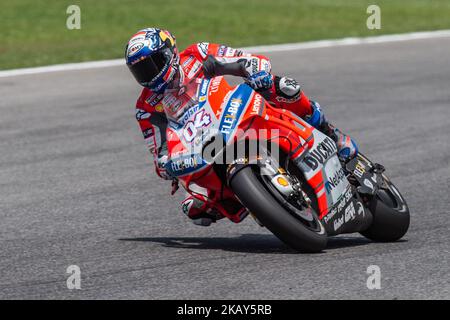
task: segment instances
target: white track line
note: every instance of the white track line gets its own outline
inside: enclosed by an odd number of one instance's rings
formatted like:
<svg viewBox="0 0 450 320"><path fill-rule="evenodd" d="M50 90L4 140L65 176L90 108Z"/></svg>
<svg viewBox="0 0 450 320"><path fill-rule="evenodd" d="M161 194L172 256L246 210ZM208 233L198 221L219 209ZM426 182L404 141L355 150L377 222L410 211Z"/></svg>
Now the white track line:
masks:
<svg viewBox="0 0 450 320"><path fill-rule="evenodd" d="M106 60L86 62L77 63L61 64L47 66L28 68L16 69L10 70L0 71L0 78L5 77L25 75L47 73L61 71L82 70L100 68L115 66L124 65L124 59L116 59L114 60Z"/></svg>
<svg viewBox="0 0 450 320"><path fill-rule="evenodd" d="M445 37L450 37L450 30L437 30L439 31L421 32L417 32L401 34L385 35L369 37L356 37L331 40L324 40L296 43L257 46L240 48L250 53L257 52L262 52L266 53L310 49L341 46L385 43L424 39L438 38ZM101 68L124 65L123 59L116 59L112 60L108 60L74 63L28 68L16 69L0 71L0 78L6 77L55 72L62 71L81 70Z"/></svg>
<svg viewBox="0 0 450 320"><path fill-rule="evenodd" d="M306 42L285 44L271 45L248 47L244 49L249 52L273 52L286 51L310 49L354 45L373 44L406 41L424 39L428 39L446 37L450 37L450 30L438 30L440 31L418 32L401 34L385 35L369 37L354 37L332 40L323 40Z"/></svg>

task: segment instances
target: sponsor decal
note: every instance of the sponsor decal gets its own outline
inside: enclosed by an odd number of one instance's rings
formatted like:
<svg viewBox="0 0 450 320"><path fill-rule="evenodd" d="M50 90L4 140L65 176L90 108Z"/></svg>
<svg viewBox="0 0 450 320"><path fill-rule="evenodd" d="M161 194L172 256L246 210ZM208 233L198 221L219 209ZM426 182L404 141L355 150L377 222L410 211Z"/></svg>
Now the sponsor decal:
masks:
<svg viewBox="0 0 450 320"><path fill-rule="evenodd" d="M355 219L356 217L356 212L353 201L347 207L345 210L344 215L345 222L347 222Z"/></svg>
<svg viewBox="0 0 450 320"><path fill-rule="evenodd" d="M206 96L208 88L208 86L210 82L210 80L206 80L206 79L202 81L200 88L200 95L202 96Z"/></svg>
<svg viewBox="0 0 450 320"><path fill-rule="evenodd" d="M269 61L265 59L261 59L261 70L263 70L269 72L271 71L271 65Z"/></svg>
<svg viewBox="0 0 450 320"><path fill-rule="evenodd" d="M339 185L340 182L346 178L346 176L345 172L343 168L340 168L336 173L325 182L325 187L327 191L327 193L329 193L335 188Z"/></svg>
<svg viewBox="0 0 450 320"><path fill-rule="evenodd" d="M366 171L365 166L358 160L354 170L353 173L355 176L361 179L364 174Z"/></svg>
<svg viewBox="0 0 450 320"><path fill-rule="evenodd" d="M351 188L348 188L347 190L341 198L338 203L338 204L333 207L330 211L323 219L325 223L328 223L338 212L342 211L345 206L352 197L353 195Z"/></svg>
<svg viewBox="0 0 450 320"><path fill-rule="evenodd" d="M154 153L155 149L155 139L154 141L153 137L149 137L151 138L144 139L147 144L148 148L148 150L152 153Z"/></svg>
<svg viewBox="0 0 450 320"><path fill-rule="evenodd" d="M291 98L287 98L280 96L276 96L276 100L280 102L287 103L292 103L297 102L301 98L300 94L297 94L297 95Z"/></svg>
<svg viewBox="0 0 450 320"><path fill-rule="evenodd" d="M190 70L188 74L188 78L190 79L192 78L198 73L202 66L202 63L200 61L196 61Z"/></svg>
<svg viewBox="0 0 450 320"><path fill-rule="evenodd" d="M192 154L188 155L170 159L166 167L171 175L177 176L189 174L198 169L199 169L205 165L205 163L202 158L200 154Z"/></svg>
<svg viewBox="0 0 450 320"><path fill-rule="evenodd" d="M223 110L222 117L219 125L220 131L224 136L225 141L228 141L230 135L233 131L241 115L245 108L243 107L251 96L254 91L249 87L245 85L240 85L232 94L226 105Z"/></svg>
<svg viewBox="0 0 450 320"><path fill-rule="evenodd" d="M344 223L344 218L342 215L341 217L335 220L333 224L334 230L337 231Z"/></svg>
<svg viewBox="0 0 450 320"><path fill-rule="evenodd" d="M164 95L162 94L153 93L150 97L145 100L147 104L148 104L153 107L154 107L162 100Z"/></svg>
<svg viewBox="0 0 450 320"><path fill-rule="evenodd" d="M195 114L194 119L193 121L190 121L185 124L183 131L183 135L186 141L188 142L192 142L197 135L200 128L208 126L211 122L211 115L207 112L204 110L200 110Z"/></svg>
<svg viewBox="0 0 450 320"><path fill-rule="evenodd" d="M233 128L237 117L236 117L239 111L242 104L242 99L238 98L232 98L230 102L225 110L221 125L221 132L224 134L230 134Z"/></svg>
<svg viewBox="0 0 450 320"><path fill-rule="evenodd" d="M142 109L136 109L136 118L139 122L141 120L150 118L151 114L148 112Z"/></svg>
<svg viewBox="0 0 450 320"><path fill-rule="evenodd" d="M178 99L175 95L171 94L166 94L168 95L165 95L162 101L162 102L170 111L174 112L178 110L181 106L182 105L182 101Z"/></svg>
<svg viewBox="0 0 450 320"><path fill-rule="evenodd" d="M356 211L353 202L350 202L350 203L345 210L344 214L340 217L336 219L333 223L334 229L336 231L340 228L346 223L355 219L356 217Z"/></svg>
<svg viewBox="0 0 450 320"><path fill-rule="evenodd" d="M261 109L263 100L262 96L259 94L255 94L255 95L252 108L252 114L260 114Z"/></svg>
<svg viewBox="0 0 450 320"><path fill-rule="evenodd" d="M133 43L137 41L143 41L147 38L145 38L146 32L144 31L140 31L142 32L139 32L133 35L129 42L129 44Z"/></svg>
<svg viewBox="0 0 450 320"><path fill-rule="evenodd" d="M202 106L207 99L208 87L210 80L203 79L199 87L198 98L200 105Z"/></svg>
<svg viewBox="0 0 450 320"><path fill-rule="evenodd" d="M355 220L357 216L361 216L363 217L365 216L365 212L364 207L362 203L358 201L356 203L357 209L355 209L355 205L353 201L348 204L348 205L345 209L344 213L333 221L333 225L334 231L336 231L340 229L344 224L349 222ZM327 222L331 220L331 216L330 218L324 219L326 223ZM332 214L335 215L337 211L338 212L340 212L340 210L338 210ZM330 212L329 216L332 213ZM350 200L349 198L347 201ZM344 204L345 206L345 201ZM343 209L342 207L341 210Z"/></svg>
<svg viewBox="0 0 450 320"><path fill-rule="evenodd" d="M222 80L222 77L218 77L213 79L210 87L209 94L210 96L212 93L216 93L219 89L220 84Z"/></svg>
<svg viewBox="0 0 450 320"><path fill-rule="evenodd" d="M225 52L224 56L227 57L234 57L235 53L236 53L236 49L235 49L228 47Z"/></svg>
<svg viewBox="0 0 450 320"><path fill-rule="evenodd" d="M183 171L190 168L195 168L197 167L199 163L197 157L193 156L189 156L189 157L182 158L171 162L171 167L172 171L176 172Z"/></svg>
<svg viewBox="0 0 450 320"><path fill-rule="evenodd" d="M164 112L164 108L162 104L159 104L155 106L155 110L160 113L163 112Z"/></svg>
<svg viewBox="0 0 450 320"><path fill-rule="evenodd" d="M202 58L206 58L208 51L209 43L203 42L199 43L198 42L197 47L199 52L202 57Z"/></svg>
<svg viewBox="0 0 450 320"><path fill-rule="evenodd" d="M249 59L247 62L246 68L250 75L256 74L259 70L259 59L257 58L251 58L253 59Z"/></svg>
<svg viewBox="0 0 450 320"><path fill-rule="evenodd" d="M311 170L315 170L321 165L322 165L337 152L337 148L335 142L331 138L327 137L312 151L310 151L308 155L303 159L303 163L307 165Z"/></svg>
<svg viewBox="0 0 450 320"><path fill-rule="evenodd" d="M150 128L143 131L144 140L145 139L152 137L154 135L154 131L153 128Z"/></svg>
<svg viewBox="0 0 450 320"><path fill-rule="evenodd" d="M155 138L154 140L155 133L153 128L149 128L149 129L143 131L144 140L146 143L150 152L153 153L155 150Z"/></svg>
<svg viewBox="0 0 450 320"><path fill-rule="evenodd" d="M177 121L180 125L184 125L189 119L192 115L200 109L200 106L197 104L186 111L181 118Z"/></svg>
<svg viewBox="0 0 450 320"><path fill-rule="evenodd" d="M218 50L217 52L217 56L219 57L223 57L225 54L226 49L227 51L227 46L221 45Z"/></svg>
<svg viewBox="0 0 450 320"><path fill-rule="evenodd" d="M128 57L132 56L136 54L144 47L144 43L142 42L136 42L138 43L131 44L128 48Z"/></svg>
<svg viewBox="0 0 450 320"><path fill-rule="evenodd" d="M138 35L140 34L137 35L131 39L130 38L129 44L133 44L133 43L138 41L143 42L145 40L145 36L142 34Z"/></svg>
<svg viewBox="0 0 450 320"><path fill-rule="evenodd" d="M182 61L182 67L185 68L193 61L194 57L195 56L190 55L183 63Z"/></svg>

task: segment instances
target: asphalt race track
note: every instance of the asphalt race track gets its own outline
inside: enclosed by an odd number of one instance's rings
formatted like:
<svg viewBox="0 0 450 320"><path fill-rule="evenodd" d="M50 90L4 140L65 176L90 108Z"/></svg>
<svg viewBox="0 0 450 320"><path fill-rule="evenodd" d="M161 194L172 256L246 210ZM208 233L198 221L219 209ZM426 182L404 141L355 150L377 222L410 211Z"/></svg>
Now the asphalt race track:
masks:
<svg viewBox="0 0 450 320"><path fill-rule="evenodd" d="M450 299L450 219L448 206L450 177L450 38L434 39L270 53L276 74L289 74L300 80L306 93L319 101L335 124L355 137L366 155L386 166L388 174L407 199L412 213L411 229L401 242L384 244L372 243L358 234L332 238L326 251L320 254L296 254L250 218L238 226L225 220L207 229L193 225L182 214L178 205L184 192L170 197L170 184L159 180L153 172L153 166L134 118L134 105L139 89L125 67L117 67L0 78L0 298L89 299L164 299L179 298L202 299L218 298L231 299L291 299L356 298L373 299L420 298ZM81 269L81 290L68 290L66 284L68 265L78 265ZM368 265L378 265L381 269L381 289L369 290L366 285Z"/></svg>

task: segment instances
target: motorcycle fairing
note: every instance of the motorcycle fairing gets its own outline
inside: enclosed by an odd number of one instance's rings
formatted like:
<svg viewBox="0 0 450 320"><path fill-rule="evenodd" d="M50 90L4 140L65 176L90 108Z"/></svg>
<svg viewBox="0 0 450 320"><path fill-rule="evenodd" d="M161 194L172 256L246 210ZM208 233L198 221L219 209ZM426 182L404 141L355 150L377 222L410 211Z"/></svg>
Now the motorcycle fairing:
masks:
<svg viewBox="0 0 450 320"><path fill-rule="evenodd" d="M168 145L171 156L167 165L168 172L174 177L178 177L186 188L195 183L201 186L206 186L219 198L215 200L233 199L233 196L214 173L211 163L206 162L202 157L202 149L207 140L208 135L212 132L219 133L226 143L233 143L233 138L238 128L248 127L249 119L255 118L251 126L256 129L267 129L279 127L282 135L290 137L297 148L292 154L296 157L295 161L303 171L306 179L315 192L319 206L320 219L326 219L325 227L330 234L353 232L360 224L362 219L356 219L366 214L354 191L343 173L343 169L337 156L337 149L333 140L286 110L271 110L262 97L248 86L243 84L233 87L229 86L221 76L210 80L202 80L197 93L199 102L185 112L178 123L170 122L168 129ZM197 133L192 131L203 129ZM232 221L234 216L228 216ZM285 151L291 152L284 146Z"/></svg>
<svg viewBox="0 0 450 320"><path fill-rule="evenodd" d="M220 120L219 126L219 130L222 134L226 144L234 134L237 128L237 124L239 124L242 116L245 114L255 92L248 85L244 84L239 84L231 93L227 100L224 101L225 106L224 106Z"/></svg>
<svg viewBox="0 0 450 320"><path fill-rule="evenodd" d="M295 162L302 170L306 179L314 190L319 203L320 214L320 218L324 217L332 207L336 205L340 199L340 197L350 186L337 155L337 147L333 140L318 130L313 130L314 139L314 143L312 147L304 152Z"/></svg>
<svg viewBox="0 0 450 320"><path fill-rule="evenodd" d="M346 164L346 167L348 171L353 173L353 176L357 181L360 186L358 188L358 192L362 194L366 194L373 195L379 190L379 186L383 184L383 179L380 173L379 173L373 168L372 164L361 155L353 159Z"/></svg>
<svg viewBox="0 0 450 320"><path fill-rule="evenodd" d="M360 197L355 191L353 186L349 186L345 192L341 196L335 205L327 213L322 219L323 222L328 235L334 235L346 233L351 233L365 230L372 221L371 214L366 210Z"/></svg>

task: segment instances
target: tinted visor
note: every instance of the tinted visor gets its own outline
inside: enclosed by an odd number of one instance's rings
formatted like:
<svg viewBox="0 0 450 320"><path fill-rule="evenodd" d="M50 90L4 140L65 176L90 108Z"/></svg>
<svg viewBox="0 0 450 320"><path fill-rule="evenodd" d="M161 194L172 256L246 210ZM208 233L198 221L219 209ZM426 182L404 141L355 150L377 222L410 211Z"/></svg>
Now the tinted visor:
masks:
<svg viewBox="0 0 450 320"><path fill-rule="evenodd" d="M164 69L168 66L173 56L173 52L168 48L167 48L154 53L150 56L141 61L138 62L128 67L138 82L142 85L148 87L154 84L163 69Z"/></svg>

